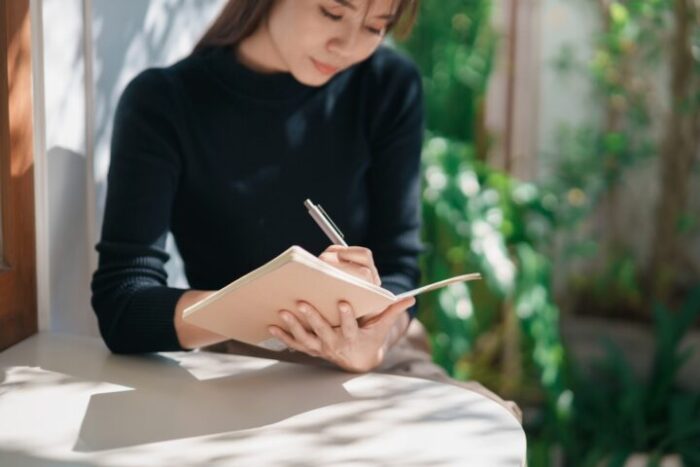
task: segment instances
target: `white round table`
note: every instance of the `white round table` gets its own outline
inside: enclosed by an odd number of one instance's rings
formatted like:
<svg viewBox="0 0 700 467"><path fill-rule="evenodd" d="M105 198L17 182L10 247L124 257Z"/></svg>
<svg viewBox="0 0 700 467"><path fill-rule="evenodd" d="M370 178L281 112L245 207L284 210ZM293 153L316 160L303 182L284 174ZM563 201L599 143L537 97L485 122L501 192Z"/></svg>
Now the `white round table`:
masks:
<svg viewBox="0 0 700 467"><path fill-rule="evenodd" d="M155 465L172 466L203 465L269 466L356 466L379 465L416 466L524 466L527 441L520 425L503 407L478 394L458 387L414 378L372 373L357 375L334 370L248 357L202 352L178 352L139 356L113 356L98 339L46 333L38 334L0 353L0 466L131 466Z"/></svg>

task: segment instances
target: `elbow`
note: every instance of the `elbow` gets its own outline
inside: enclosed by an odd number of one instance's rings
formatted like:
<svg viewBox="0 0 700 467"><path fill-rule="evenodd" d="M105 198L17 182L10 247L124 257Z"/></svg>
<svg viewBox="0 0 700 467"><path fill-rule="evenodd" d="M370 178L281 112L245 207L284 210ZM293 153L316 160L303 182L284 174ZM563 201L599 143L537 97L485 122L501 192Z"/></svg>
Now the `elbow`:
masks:
<svg viewBox="0 0 700 467"><path fill-rule="evenodd" d="M101 336L104 343L108 349L113 354L128 354L132 353L124 343L124 339L119 334L115 328L113 320L108 320L101 318L98 312L98 323Z"/></svg>
<svg viewBox="0 0 700 467"><path fill-rule="evenodd" d="M132 354L126 346L124 346L122 341L114 337L110 334L105 332L100 330L102 337L103 341L110 352L117 355Z"/></svg>
<svg viewBox="0 0 700 467"><path fill-rule="evenodd" d="M97 318L99 331L103 341L110 352L114 354L129 354L134 352L129 350L128 346L124 344L126 341L120 331L118 324L120 312L116 307L112 306L106 301L101 300L101 294L93 292L91 299L92 308Z"/></svg>

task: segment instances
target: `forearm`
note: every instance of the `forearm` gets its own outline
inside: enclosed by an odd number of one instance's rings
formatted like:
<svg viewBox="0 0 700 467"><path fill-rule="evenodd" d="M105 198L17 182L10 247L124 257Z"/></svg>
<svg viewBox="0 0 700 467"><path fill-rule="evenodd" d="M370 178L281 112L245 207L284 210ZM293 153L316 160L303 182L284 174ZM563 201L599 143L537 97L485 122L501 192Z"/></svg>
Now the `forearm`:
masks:
<svg viewBox="0 0 700 467"><path fill-rule="evenodd" d="M176 333L181 346L187 349L192 349L215 344L227 340L227 338L186 322L182 318L183 312L187 307L208 296L214 293L214 291L189 290L182 295L176 305L174 316L174 321Z"/></svg>

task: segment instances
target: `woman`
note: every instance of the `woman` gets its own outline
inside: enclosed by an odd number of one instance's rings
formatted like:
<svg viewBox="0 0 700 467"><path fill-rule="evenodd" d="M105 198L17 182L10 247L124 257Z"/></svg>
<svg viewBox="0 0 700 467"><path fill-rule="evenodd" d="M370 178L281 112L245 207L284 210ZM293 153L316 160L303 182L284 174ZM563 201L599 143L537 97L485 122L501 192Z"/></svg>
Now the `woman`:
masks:
<svg viewBox="0 0 700 467"><path fill-rule="evenodd" d="M273 258L294 243L337 266L397 293L417 287L420 219L420 152L424 118L420 76L411 60L380 44L389 30L407 33L415 18L418 0L230 0L189 57L167 68L147 70L135 78L124 91L115 116L107 199L101 242L97 246L101 258L92 283L92 301L105 342L113 352L143 352L198 348L223 342L224 338L181 321L182 309ZM311 304L301 302L296 310L279 310L288 327L269 330L291 349L355 372L391 366L408 371L405 358L386 358L394 344L401 342L415 309L412 297L389 307L373 320L356 322L346 304L339 304L343 321L340 329L332 329ZM166 287L164 241L170 229L180 250L192 291ZM308 216L303 202L307 197L323 205L344 233L350 247L328 246L328 240ZM435 375L443 374L423 351L417 361ZM229 342L227 350L253 354L263 352Z"/></svg>

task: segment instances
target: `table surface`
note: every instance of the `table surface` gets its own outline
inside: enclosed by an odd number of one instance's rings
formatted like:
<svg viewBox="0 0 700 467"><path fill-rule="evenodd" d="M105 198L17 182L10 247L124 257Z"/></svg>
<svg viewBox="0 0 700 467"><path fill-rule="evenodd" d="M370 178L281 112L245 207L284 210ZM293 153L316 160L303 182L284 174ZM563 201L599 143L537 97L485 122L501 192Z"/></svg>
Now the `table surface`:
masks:
<svg viewBox="0 0 700 467"><path fill-rule="evenodd" d="M99 339L42 332L0 353L0 466L166 465L171 466L200 465L302 466L313 465L353 466L368 465L433 466L445 465L478 466L524 466L526 442L522 428L504 408L481 395L459 387L414 378L371 373L360 375L278 361L198 351L132 356L112 355Z"/></svg>

